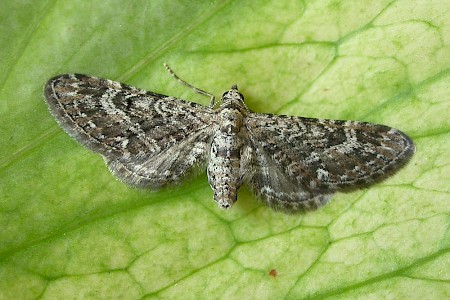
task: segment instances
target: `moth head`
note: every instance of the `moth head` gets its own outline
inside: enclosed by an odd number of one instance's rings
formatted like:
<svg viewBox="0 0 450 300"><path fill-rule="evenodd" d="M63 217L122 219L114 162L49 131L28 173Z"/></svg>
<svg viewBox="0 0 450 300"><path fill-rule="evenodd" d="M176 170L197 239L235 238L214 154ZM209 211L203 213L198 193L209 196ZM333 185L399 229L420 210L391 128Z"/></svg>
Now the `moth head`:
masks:
<svg viewBox="0 0 450 300"><path fill-rule="evenodd" d="M239 91L236 84L232 85L231 89L225 92L222 96L222 102L224 103L232 101L238 101L243 103L244 101L244 97Z"/></svg>

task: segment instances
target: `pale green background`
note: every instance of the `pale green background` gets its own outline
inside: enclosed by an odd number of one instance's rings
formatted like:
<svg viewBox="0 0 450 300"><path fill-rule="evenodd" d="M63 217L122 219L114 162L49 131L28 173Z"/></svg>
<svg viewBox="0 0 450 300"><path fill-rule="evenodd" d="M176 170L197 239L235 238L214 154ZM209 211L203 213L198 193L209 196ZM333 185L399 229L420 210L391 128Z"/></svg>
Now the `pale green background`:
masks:
<svg viewBox="0 0 450 300"><path fill-rule="evenodd" d="M442 299L450 297L449 203L450 1L325 1L86 1L7 1L0 3L0 299L143 298L312 299ZM204 173L187 183L157 192L134 190L115 180L104 165L101 157L83 148L62 131L48 112L42 96L42 87L47 79L60 73L78 72L122 81L142 88L207 104L209 100L180 85L164 71L162 62L167 62L187 81L219 96L235 82L239 85L249 107L255 111L337 119L353 119L381 123L403 130L413 138L418 149L411 162L394 177L369 189L348 194L338 194L324 209L303 215L287 216L259 205L245 188L240 191L238 203L229 211L218 210ZM275 278L268 274L273 268L279 273Z"/></svg>

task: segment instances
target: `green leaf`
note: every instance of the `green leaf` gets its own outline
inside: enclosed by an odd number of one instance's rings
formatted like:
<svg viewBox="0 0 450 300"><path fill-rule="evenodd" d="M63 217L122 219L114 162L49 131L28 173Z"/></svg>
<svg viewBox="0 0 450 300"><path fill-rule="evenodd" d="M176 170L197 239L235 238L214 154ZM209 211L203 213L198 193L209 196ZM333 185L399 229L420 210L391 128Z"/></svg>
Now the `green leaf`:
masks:
<svg viewBox="0 0 450 300"><path fill-rule="evenodd" d="M301 299L306 298L411 298L444 299L450 297L449 173L450 5L447 1L324 1L79 1L1 1L0 6L0 144L0 299L141 298ZM42 88L47 79L61 73L78 72L122 81L142 88L207 104L209 100L178 84L161 66L166 61L186 81L219 96L236 82L253 111L339 119L353 119L385 124L402 130L413 138L418 150L409 164L392 178L368 189L348 194L337 194L329 205L315 212L291 216L274 212L258 203L245 187L240 191L238 203L229 211L221 211L215 204L204 173L184 184L156 192L132 189L115 180L104 165L100 156L80 146L59 128L47 109L42 96Z"/></svg>

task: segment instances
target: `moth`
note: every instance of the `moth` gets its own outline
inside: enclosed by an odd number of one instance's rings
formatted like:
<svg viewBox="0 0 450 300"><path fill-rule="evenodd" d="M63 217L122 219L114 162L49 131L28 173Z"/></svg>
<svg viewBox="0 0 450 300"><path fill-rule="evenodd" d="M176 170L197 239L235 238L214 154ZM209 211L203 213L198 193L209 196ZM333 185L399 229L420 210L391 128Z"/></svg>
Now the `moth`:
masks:
<svg viewBox="0 0 450 300"><path fill-rule="evenodd" d="M221 96L220 105L216 104L214 96L183 81L166 66L175 78L200 93L211 97L210 105L206 106L159 94L110 80L78 74L64 74L52 78L45 84L44 95L50 111L64 130L81 144L102 155L112 174L127 184L134 187L156 189L179 182L196 167L206 165L208 181L214 193L214 199L221 208L228 209L236 202L239 188L245 183L264 204L276 210L291 213L313 210L325 204L335 192L347 192L366 187L387 178L401 168L413 155L415 148L410 138L400 131L387 126L357 121L332 120L257 113L251 111L244 102L244 98L235 84Z"/></svg>

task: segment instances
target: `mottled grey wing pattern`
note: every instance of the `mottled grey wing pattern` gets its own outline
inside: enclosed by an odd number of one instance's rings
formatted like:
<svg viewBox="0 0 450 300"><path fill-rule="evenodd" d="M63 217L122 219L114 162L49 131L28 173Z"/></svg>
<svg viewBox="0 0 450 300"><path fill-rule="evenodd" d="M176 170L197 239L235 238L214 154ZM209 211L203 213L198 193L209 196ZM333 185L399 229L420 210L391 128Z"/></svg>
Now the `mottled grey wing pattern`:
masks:
<svg viewBox="0 0 450 300"><path fill-rule="evenodd" d="M211 109L197 104L150 92L109 80L78 74L65 74L50 79L45 86L45 97L52 113L63 128L80 143L103 155L112 173L127 183L134 186L156 188L179 180L182 175L196 164L202 164L206 161L207 143L210 137ZM176 124L170 121L176 119Z"/></svg>
<svg viewBox="0 0 450 300"><path fill-rule="evenodd" d="M102 154L111 172L120 179L133 186L156 188L179 181L196 165L208 163L207 173L210 185L214 192L214 199L222 208L230 208L237 199L237 192L243 181L247 182L255 193L270 207L290 213L315 209L327 202L335 191L348 191L368 186L390 176L407 162L414 152L414 144L404 133L386 126L352 121L326 120L253 113L245 105L244 98L235 85L222 95L222 104L216 110L190 102L150 92L109 80L77 74L65 74L50 79L45 86L45 95L49 108L61 126L80 143ZM195 88L198 93L211 95Z"/></svg>
<svg viewBox="0 0 450 300"><path fill-rule="evenodd" d="M411 140L404 134L397 130L386 126L362 122L314 119L276 115L252 113L246 120L246 127L249 133L249 145L253 149L252 164L258 167L251 168L245 178L255 193L268 205L275 209L292 212L314 209L328 201L333 193L337 191L349 191L364 187L384 179L401 167L409 160L414 151L414 146Z"/></svg>

